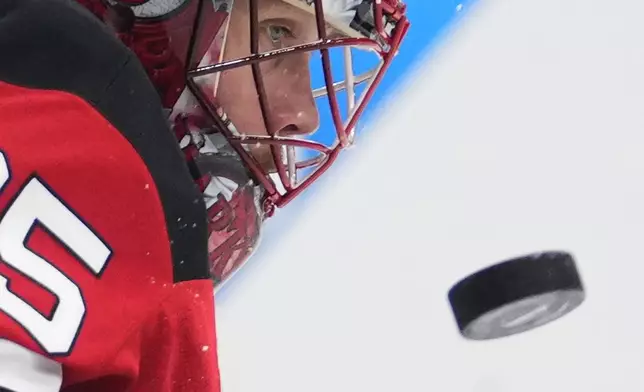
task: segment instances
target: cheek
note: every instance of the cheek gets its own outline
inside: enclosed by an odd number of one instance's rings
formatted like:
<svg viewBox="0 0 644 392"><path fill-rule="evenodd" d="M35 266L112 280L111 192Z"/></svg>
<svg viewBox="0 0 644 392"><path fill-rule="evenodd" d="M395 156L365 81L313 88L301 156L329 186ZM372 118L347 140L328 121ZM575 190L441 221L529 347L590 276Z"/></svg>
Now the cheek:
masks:
<svg viewBox="0 0 644 392"><path fill-rule="evenodd" d="M223 108L240 132L253 135L261 135L266 134L264 126L256 88L250 67L243 67L224 72L221 76L219 88L217 94L217 102Z"/></svg>
<svg viewBox="0 0 644 392"><path fill-rule="evenodd" d="M239 131L251 135L267 135L262 116L258 98L250 67L243 67L243 68L232 70L227 72L222 75L218 96L218 101ZM269 146L264 145L260 146L250 146L252 154L262 167L267 170L272 171L274 167L273 156Z"/></svg>

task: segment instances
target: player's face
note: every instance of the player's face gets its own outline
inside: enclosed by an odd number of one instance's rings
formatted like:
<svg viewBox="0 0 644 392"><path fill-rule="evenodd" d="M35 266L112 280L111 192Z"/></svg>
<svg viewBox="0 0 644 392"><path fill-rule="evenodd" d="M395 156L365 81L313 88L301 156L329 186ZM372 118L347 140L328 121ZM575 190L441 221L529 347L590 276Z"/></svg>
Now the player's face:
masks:
<svg viewBox="0 0 644 392"><path fill-rule="evenodd" d="M241 133L256 136L272 134L283 136L297 137L313 133L319 127L319 118L311 87L309 63L310 53L295 53L262 63L260 68L267 99L266 117L263 116L254 77L250 65L222 72L217 95L218 102ZM280 0L258 0L259 52L264 52L318 40L315 18L310 14ZM250 22L252 17L247 0L235 0L231 17L224 52L224 60L243 58L251 54ZM251 146L251 151L254 156L265 169L273 170L275 166L269 145Z"/></svg>

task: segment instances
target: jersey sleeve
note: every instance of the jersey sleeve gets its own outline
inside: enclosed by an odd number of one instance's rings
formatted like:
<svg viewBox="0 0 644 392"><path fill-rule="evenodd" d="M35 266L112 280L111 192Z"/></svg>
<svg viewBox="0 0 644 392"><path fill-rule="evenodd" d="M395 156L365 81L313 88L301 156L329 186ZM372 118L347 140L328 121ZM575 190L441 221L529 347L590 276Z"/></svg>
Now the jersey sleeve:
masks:
<svg viewBox="0 0 644 392"><path fill-rule="evenodd" d="M208 272L205 209L163 115L158 97L135 58L106 31L91 15L67 0L6 0L0 3L0 52L13 54L10 61L0 62L0 316L0 389L18 392L81 391L218 391L212 286Z"/></svg>
<svg viewBox="0 0 644 392"><path fill-rule="evenodd" d="M183 339L183 345L174 345L168 349L185 350L185 344L214 347L214 317L212 313L212 284L208 279L175 280L173 261L163 208L154 180L133 147L108 123L81 100L66 93L31 90L0 83L0 118L5 126L0 138L0 260L0 334L4 340L17 343L32 351L61 364L65 382L76 383L116 374L134 382L140 377L141 358L177 339L174 333L197 336L192 343ZM165 329L155 330L146 335L141 332L164 320L171 320ZM210 329L213 333L204 337L199 328ZM172 322L178 317L184 317L184 323ZM34 389L10 389L16 391L38 391ZM38 115L29 114L38 107ZM192 222L185 223L193 231Z"/></svg>

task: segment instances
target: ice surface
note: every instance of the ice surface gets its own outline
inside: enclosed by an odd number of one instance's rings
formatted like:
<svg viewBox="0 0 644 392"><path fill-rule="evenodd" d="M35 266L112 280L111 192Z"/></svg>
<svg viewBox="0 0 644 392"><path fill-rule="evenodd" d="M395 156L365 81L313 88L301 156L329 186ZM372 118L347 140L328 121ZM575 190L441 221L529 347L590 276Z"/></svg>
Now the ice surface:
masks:
<svg viewBox="0 0 644 392"><path fill-rule="evenodd" d="M389 103L369 141L364 138L341 167L336 167L308 198L277 216L283 235L276 240L277 223L266 236L262 262L249 266L243 277L218 297L219 349L224 392L332 392L635 391L644 390L644 353L642 299L644 212L644 71L644 2L637 0L596 1L524 0L484 0L463 14L462 21L410 79L409 91ZM521 254L552 249L573 251L589 294L585 304L573 313L536 331L501 340L472 344L458 335L445 295L452 282L488 264Z"/></svg>

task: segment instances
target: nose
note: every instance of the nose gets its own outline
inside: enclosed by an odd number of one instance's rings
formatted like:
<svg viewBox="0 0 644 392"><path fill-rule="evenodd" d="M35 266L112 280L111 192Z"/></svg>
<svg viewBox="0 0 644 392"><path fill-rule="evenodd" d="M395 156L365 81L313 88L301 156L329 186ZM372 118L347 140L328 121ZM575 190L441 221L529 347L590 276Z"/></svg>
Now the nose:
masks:
<svg viewBox="0 0 644 392"><path fill-rule="evenodd" d="M270 119L269 123L274 133L280 136L302 136L309 135L315 132L319 126L319 115L312 92L309 65L309 56L305 54L290 54L281 63L281 67L274 70L271 80L272 87L269 91L270 103Z"/></svg>

